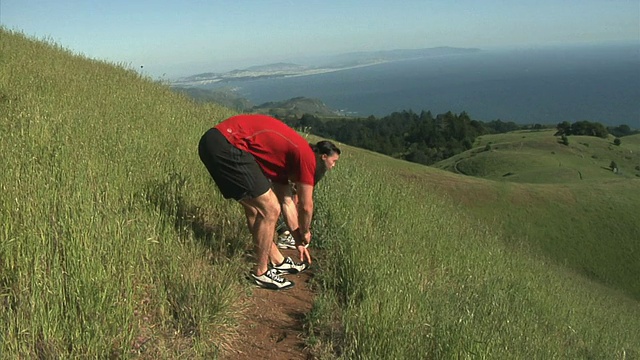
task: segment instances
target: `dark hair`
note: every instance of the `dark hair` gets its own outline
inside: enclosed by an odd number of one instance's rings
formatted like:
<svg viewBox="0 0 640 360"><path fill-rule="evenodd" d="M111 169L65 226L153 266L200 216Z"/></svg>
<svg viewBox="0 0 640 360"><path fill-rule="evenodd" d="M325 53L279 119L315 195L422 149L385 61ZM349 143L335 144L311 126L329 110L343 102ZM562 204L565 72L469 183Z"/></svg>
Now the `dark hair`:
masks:
<svg viewBox="0 0 640 360"><path fill-rule="evenodd" d="M334 144L333 143L329 141L324 140L318 142L314 145L315 144L310 144L311 147L316 154L323 155L332 156L330 155L336 154L340 155L341 153L340 149Z"/></svg>
<svg viewBox="0 0 640 360"><path fill-rule="evenodd" d="M322 155L330 156L336 154L340 155L341 153L340 149L336 145L329 141L320 141L314 145L315 144L310 144L310 146L316 155L316 167L314 179L316 185L322 178L327 170L324 164L320 159Z"/></svg>

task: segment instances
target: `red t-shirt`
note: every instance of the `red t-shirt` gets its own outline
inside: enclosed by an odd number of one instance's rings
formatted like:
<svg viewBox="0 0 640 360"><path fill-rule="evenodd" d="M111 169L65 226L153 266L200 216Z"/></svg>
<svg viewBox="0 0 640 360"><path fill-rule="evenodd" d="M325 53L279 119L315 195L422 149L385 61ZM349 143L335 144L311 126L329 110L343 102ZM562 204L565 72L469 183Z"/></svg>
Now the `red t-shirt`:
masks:
<svg viewBox="0 0 640 360"><path fill-rule="evenodd" d="M248 152L253 155L266 177L274 182L285 184L290 180L306 184L313 185L316 166L316 160L315 155L308 142L294 130L279 120L266 115L248 114L234 116L222 122L215 126L234 147Z"/></svg>

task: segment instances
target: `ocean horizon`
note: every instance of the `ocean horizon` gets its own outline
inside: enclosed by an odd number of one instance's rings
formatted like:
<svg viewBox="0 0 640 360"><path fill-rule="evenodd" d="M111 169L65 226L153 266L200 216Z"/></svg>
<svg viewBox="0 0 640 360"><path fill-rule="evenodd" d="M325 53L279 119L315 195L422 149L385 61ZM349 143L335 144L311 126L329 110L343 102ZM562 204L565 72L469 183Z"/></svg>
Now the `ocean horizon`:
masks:
<svg viewBox="0 0 640 360"><path fill-rule="evenodd" d="M256 105L267 102L280 101L302 96L321 100L328 106L347 115L366 117L371 116L382 117L397 111L410 110L416 112L431 111L434 115L451 111L455 113L467 112L472 119L483 121L499 120L525 124L554 124L564 121L574 122L584 120L600 122L606 125L626 125L640 129L640 44L617 44L612 45L557 47L533 49L485 50L476 53L439 56L385 63L327 73L295 77L236 81L210 85L206 88L230 88Z"/></svg>

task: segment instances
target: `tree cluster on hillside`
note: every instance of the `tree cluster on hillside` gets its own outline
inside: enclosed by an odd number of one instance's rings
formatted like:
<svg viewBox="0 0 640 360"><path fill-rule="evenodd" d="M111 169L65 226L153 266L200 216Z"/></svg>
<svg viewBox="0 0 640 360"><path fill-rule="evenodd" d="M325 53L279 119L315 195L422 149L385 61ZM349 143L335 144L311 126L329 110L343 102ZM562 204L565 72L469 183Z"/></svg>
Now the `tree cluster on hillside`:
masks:
<svg viewBox="0 0 640 360"><path fill-rule="evenodd" d="M596 122L584 121L580 121L573 123L567 121L563 121L556 126L557 131L555 135L558 136L580 135L585 136L593 136L602 138L606 138L609 133L607 129L603 124Z"/></svg>
<svg viewBox="0 0 640 360"><path fill-rule="evenodd" d="M638 134L640 133L640 130L635 130L631 129L628 125L623 124L618 126L612 127L608 127L607 129L611 135L615 136L619 138L621 137L633 135Z"/></svg>
<svg viewBox="0 0 640 360"><path fill-rule="evenodd" d="M266 114L286 121L288 119L295 119L299 118L305 114L312 114L315 116L325 117L330 116L340 116L340 112L330 108L325 104L321 100L303 97L297 97L288 100L273 102L269 102L265 103L245 109L245 112L258 113Z"/></svg>
<svg viewBox="0 0 640 360"><path fill-rule="evenodd" d="M505 122L498 120L485 123L471 119L465 111L459 114L448 112L434 117L428 110L418 114L411 111L402 111L380 118L372 116L365 118L357 118L321 119L313 115L305 114L301 118L284 120L289 125L295 128L303 129L319 136L331 138L350 145L370 150L410 161L428 165L435 163L471 148L477 136L492 133L502 133L525 128L512 122ZM542 125L535 125L534 128L542 128Z"/></svg>

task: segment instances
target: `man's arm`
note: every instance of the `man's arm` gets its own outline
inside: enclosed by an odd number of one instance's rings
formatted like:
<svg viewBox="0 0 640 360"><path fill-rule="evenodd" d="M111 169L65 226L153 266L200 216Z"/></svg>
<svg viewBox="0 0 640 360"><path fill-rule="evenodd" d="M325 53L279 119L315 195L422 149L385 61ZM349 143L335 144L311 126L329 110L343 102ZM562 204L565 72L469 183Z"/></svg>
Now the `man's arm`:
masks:
<svg viewBox="0 0 640 360"><path fill-rule="evenodd" d="M291 231L299 227L298 222L298 214L296 205L293 199L293 195L289 184L283 184L273 183L272 186L281 206L282 213L284 221L287 226Z"/></svg>
<svg viewBox="0 0 640 360"><path fill-rule="evenodd" d="M307 247L311 240L310 226L313 209L313 199L312 201L313 185L297 184L297 205L293 198L290 185L274 183L272 186L280 202L284 219L291 232L296 242L300 260L311 264L312 261L310 253Z"/></svg>
<svg viewBox="0 0 640 360"><path fill-rule="evenodd" d="M298 228L303 245L308 245L311 240L310 226L313 213L313 186L311 185L300 183L296 183L297 189L298 202L297 206L298 218Z"/></svg>

